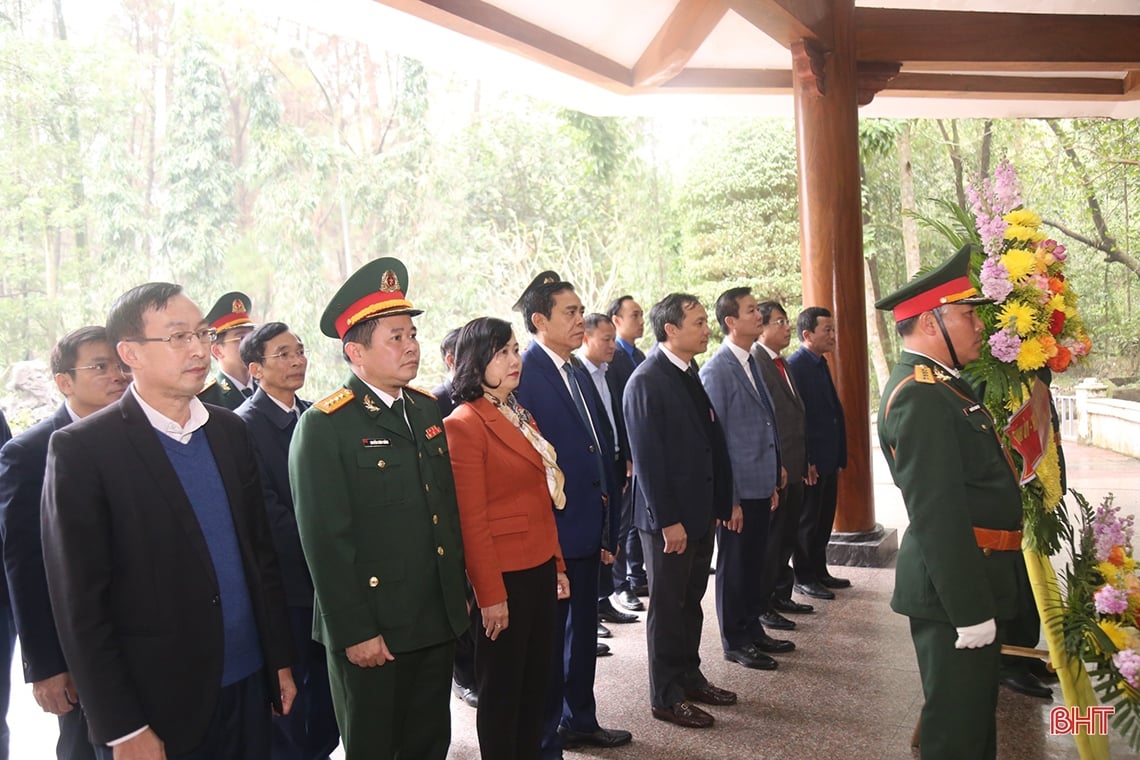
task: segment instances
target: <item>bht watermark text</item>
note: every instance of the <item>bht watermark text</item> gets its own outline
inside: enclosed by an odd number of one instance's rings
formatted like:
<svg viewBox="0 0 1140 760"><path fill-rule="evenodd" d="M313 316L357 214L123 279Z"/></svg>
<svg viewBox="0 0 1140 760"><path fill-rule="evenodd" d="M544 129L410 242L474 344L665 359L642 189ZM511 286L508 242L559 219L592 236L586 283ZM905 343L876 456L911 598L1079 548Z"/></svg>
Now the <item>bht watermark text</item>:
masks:
<svg viewBox="0 0 1140 760"><path fill-rule="evenodd" d="M1104 735L1108 734L1109 719L1114 713L1114 706L1091 706L1086 708L1062 706L1056 706L1050 710L1050 734L1055 735L1067 735L1076 734L1082 731L1089 735Z"/></svg>

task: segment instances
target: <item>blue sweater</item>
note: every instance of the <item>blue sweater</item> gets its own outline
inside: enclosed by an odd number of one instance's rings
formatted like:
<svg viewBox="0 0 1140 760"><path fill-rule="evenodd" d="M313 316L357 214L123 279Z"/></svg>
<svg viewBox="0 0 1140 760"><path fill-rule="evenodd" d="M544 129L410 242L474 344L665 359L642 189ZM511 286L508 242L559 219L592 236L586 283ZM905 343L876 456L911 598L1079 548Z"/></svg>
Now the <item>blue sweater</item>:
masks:
<svg viewBox="0 0 1140 760"><path fill-rule="evenodd" d="M222 686L227 686L248 677L262 667L263 661L257 628L227 494L212 451L209 446L204 430L200 429L193 433L188 444L181 444L166 435L158 435L188 497L206 541L217 579L220 592L223 619L224 647Z"/></svg>

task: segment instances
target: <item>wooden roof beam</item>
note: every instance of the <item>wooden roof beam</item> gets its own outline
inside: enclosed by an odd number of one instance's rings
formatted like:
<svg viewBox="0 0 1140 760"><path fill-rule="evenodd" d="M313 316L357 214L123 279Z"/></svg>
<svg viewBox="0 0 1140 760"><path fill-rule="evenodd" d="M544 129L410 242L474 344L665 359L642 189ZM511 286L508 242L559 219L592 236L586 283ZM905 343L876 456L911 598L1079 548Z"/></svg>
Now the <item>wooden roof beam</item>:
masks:
<svg viewBox="0 0 1140 760"><path fill-rule="evenodd" d="M1113 69L1140 68L1140 16L1076 15L911 10L855 7L856 54L860 60L902 61L906 70L914 70L924 63L947 67L966 68L978 66L1012 68L1024 66L1039 70Z"/></svg>
<svg viewBox="0 0 1140 760"><path fill-rule="evenodd" d="M482 42L490 44L569 75L614 91L627 92L633 80L629 69L585 47L517 17L481 0L373 0L382 4Z"/></svg>
<svg viewBox="0 0 1140 760"><path fill-rule="evenodd" d="M642 54L632 70L632 82L634 87L655 87L667 82L681 72L697 50L728 11L728 6L724 0L680 0L669 17Z"/></svg>
<svg viewBox="0 0 1140 760"><path fill-rule="evenodd" d="M824 50L835 49L831 27L827 22L831 15L831 0L728 0L729 7L748 22L775 41L789 49L796 40L808 38L817 41Z"/></svg>
<svg viewBox="0 0 1140 760"><path fill-rule="evenodd" d="M905 91L952 97L969 97L973 95L986 94L1009 96L1024 96L1068 98L1083 96L1120 98L1125 92L1125 80L1118 78L1071 77L1046 77L988 76L950 74L901 73L884 88L889 92Z"/></svg>

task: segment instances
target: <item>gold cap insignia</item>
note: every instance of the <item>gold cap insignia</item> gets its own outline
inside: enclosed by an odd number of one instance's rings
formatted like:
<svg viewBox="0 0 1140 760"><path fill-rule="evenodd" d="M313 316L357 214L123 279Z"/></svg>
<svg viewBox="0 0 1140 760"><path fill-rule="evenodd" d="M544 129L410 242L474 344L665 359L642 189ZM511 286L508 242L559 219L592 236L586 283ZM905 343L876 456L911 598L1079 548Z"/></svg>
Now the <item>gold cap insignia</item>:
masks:
<svg viewBox="0 0 1140 760"><path fill-rule="evenodd" d="M233 313L238 314L243 314L247 311L244 303L239 299L234 299L231 306Z"/></svg>
<svg viewBox="0 0 1140 760"><path fill-rule="evenodd" d="M399 282L395 273L391 270L386 270L382 276L379 290L382 292L395 292L399 290Z"/></svg>
<svg viewBox="0 0 1140 760"><path fill-rule="evenodd" d="M542 279L542 284L545 285L554 283L556 281L554 277L548 275Z"/></svg>

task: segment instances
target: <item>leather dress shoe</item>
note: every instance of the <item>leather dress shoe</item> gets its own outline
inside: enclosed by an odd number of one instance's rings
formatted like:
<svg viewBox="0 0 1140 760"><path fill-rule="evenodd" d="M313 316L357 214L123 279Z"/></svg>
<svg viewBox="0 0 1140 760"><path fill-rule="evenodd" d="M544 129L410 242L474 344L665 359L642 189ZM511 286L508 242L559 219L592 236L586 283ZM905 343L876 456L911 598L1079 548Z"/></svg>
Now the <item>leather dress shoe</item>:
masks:
<svg viewBox="0 0 1140 760"><path fill-rule="evenodd" d="M794 642L787 640L776 639L762 633L755 640L752 645L762 652L771 653L785 653L794 651L796 647Z"/></svg>
<svg viewBox="0 0 1140 760"><path fill-rule="evenodd" d="M1051 671L1043 660L1037 659L1029 659L1025 662L1024 666L1027 671L1036 676L1041 683L1046 685L1058 683L1059 679L1055 671Z"/></svg>
<svg viewBox="0 0 1140 760"><path fill-rule="evenodd" d="M607 627L599 622L597 626L597 638L612 638L613 634Z"/></svg>
<svg viewBox="0 0 1140 760"><path fill-rule="evenodd" d="M471 687L462 686L453 680L452 689L453 693L467 705L473 708L478 708L478 695L475 689Z"/></svg>
<svg viewBox="0 0 1140 760"><path fill-rule="evenodd" d="M638 622L638 617L633 614L620 611L614 608L608 597L598 602L598 616L601 621L616 624L624 624Z"/></svg>
<svg viewBox="0 0 1140 760"><path fill-rule="evenodd" d="M762 625L766 628L781 630L794 630L796 627L796 623L784 617L776 612L767 612L760 615L759 620Z"/></svg>
<svg viewBox="0 0 1140 760"><path fill-rule="evenodd" d="M587 745L605 748L618 747L629 743L632 739L632 735L629 731L618 729L608 729L600 728L592 732L580 732L559 726L558 731L563 749L571 749Z"/></svg>
<svg viewBox="0 0 1140 760"><path fill-rule="evenodd" d="M597 645L596 656L599 657L603 657L610 656L612 653L610 647L606 644L598 641Z"/></svg>
<svg viewBox="0 0 1140 760"><path fill-rule="evenodd" d="M687 702L683 701L668 707L659 707L653 706L651 709L653 717L659 720L670 722L686 728L707 728L712 726L714 722L713 716L698 707Z"/></svg>
<svg viewBox="0 0 1140 760"><path fill-rule="evenodd" d="M724 651L724 658L729 661L735 662L747 668L767 670L775 670L779 665L774 659L760 651L756 646L750 644L743 647Z"/></svg>
<svg viewBox="0 0 1140 760"><path fill-rule="evenodd" d="M634 594L640 597L648 596L649 592L647 581L640 582L633 585L632 590Z"/></svg>
<svg viewBox="0 0 1140 760"><path fill-rule="evenodd" d="M805 584L794 584L793 588L797 593L814 598L829 600L835 599L835 594L818 582L812 582Z"/></svg>
<svg viewBox="0 0 1140 760"><path fill-rule="evenodd" d="M848 588L851 586L851 582L847 579L834 577L829 574L819 577L819 583L825 587L831 589L839 589Z"/></svg>
<svg viewBox="0 0 1140 760"><path fill-rule="evenodd" d="M1048 699L1052 699L1053 691L1042 683L1036 676L1023 669L1008 671L1003 671L1000 680L1001 684L1027 696Z"/></svg>
<svg viewBox="0 0 1140 760"><path fill-rule="evenodd" d="M634 612L644 611L645 607L635 592L631 590L623 589L614 593L610 598L619 606L627 610Z"/></svg>
<svg viewBox="0 0 1140 760"><path fill-rule="evenodd" d="M737 701L737 696L735 692L717 687L709 681L703 687L685 690L685 699L689 702L700 702L711 705L722 706L734 705Z"/></svg>
<svg viewBox="0 0 1140 760"><path fill-rule="evenodd" d="M785 599L781 597L773 597L770 601L770 606L773 611L781 613L794 614L805 614L814 612L814 608L811 604L800 603L790 599Z"/></svg>

